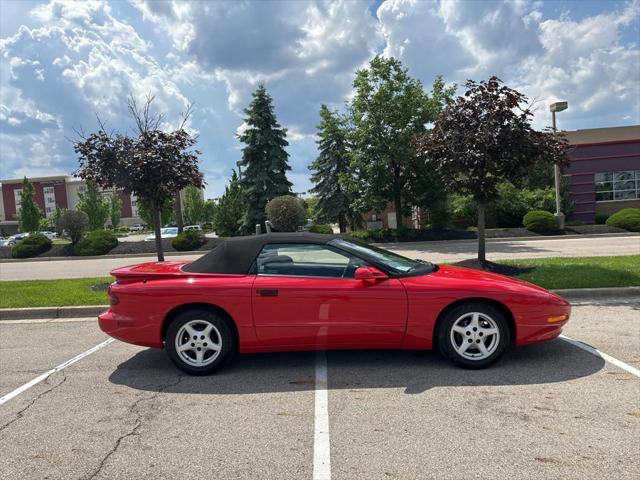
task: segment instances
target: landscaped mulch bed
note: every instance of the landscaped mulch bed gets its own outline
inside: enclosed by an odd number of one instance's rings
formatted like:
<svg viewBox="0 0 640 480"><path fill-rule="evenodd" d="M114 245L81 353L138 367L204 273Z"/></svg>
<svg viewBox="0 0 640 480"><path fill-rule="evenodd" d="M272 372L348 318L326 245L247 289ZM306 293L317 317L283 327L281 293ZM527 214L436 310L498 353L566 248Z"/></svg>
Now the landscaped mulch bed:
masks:
<svg viewBox="0 0 640 480"><path fill-rule="evenodd" d="M141 241L139 242L121 242L106 255L140 254L156 254L155 241L147 242ZM71 244L65 244L63 245L54 245L47 251L33 258L67 257L84 258L79 256L74 255ZM207 238L206 243L201 246L197 251L207 251L212 249L220 243L222 239L216 238ZM164 239L162 242L164 252L176 252L171 243L173 239ZM0 247L0 259L11 259L11 249L7 247Z"/></svg>
<svg viewBox="0 0 640 480"><path fill-rule="evenodd" d="M534 267L519 267L517 266L500 264L488 261L482 262L476 259L468 259L456 263L453 265L457 266L474 269L487 271L498 274L510 276L515 276L532 271Z"/></svg>

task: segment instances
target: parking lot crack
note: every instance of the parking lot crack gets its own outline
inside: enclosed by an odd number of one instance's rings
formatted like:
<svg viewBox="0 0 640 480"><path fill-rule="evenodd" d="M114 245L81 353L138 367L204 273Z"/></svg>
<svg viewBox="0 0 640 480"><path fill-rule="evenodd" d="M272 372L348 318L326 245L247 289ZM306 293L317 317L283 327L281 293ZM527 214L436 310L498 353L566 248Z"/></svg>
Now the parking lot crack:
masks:
<svg viewBox="0 0 640 480"><path fill-rule="evenodd" d="M50 387L45 390L32 399L28 404L17 412L15 417L8 422L0 426L0 432L3 431L14 423L23 418L27 411L37 402L43 397L59 387L65 382L67 378L63 370L58 372L61 375L62 379L61 381L55 384L51 385L50 380L53 376L53 375L47 378L44 383Z"/></svg>
<svg viewBox="0 0 640 480"><path fill-rule="evenodd" d="M183 375L179 374L176 381L156 387L158 389L151 395L137 399L129 408L128 413L136 416L132 427L126 432L118 437L112 448L106 454L91 474L86 477L88 479L94 479L100 474L109 460L119 449L123 441L131 437L138 436L142 427L144 410L141 405L146 402L151 402L168 389L177 385L183 380Z"/></svg>

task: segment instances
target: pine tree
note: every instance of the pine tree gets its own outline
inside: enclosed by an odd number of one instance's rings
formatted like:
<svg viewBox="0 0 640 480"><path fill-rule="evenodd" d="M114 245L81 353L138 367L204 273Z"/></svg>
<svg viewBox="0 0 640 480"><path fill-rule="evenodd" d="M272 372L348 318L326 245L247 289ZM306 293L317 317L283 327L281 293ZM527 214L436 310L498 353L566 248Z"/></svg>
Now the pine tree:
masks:
<svg viewBox="0 0 640 480"><path fill-rule="evenodd" d="M34 188L30 181L24 176L21 194L21 203L17 216L16 214L19 224L19 230L22 232L34 232L38 230L40 220L43 216L41 211L34 199Z"/></svg>
<svg viewBox="0 0 640 480"><path fill-rule="evenodd" d="M218 236L224 237L241 235L242 221L245 210L245 206L242 189L237 174L234 169L229 184L225 187L225 191L215 209L214 224L214 229Z"/></svg>
<svg viewBox="0 0 640 480"><path fill-rule="evenodd" d="M314 212L317 220L321 222L337 222L342 233L346 232L347 223L354 216L350 206L351 200L344 182L351 174L349 164L349 148L348 131L345 119L336 112L331 112L326 105L322 105L320 111L321 122L318 126L318 141L319 155L309 168L314 172L311 177L311 181L316 185L309 191L319 196Z"/></svg>
<svg viewBox="0 0 640 480"><path fill-rule="evenodd" d="M243 230L248 233L254 230L256 224L263 225L265 220L265 207L268 201L275 197L291 193L291 185L286 176L286 171L291 169L288 163L288 154L285 149L288 144L286 137L286 129L282 128L277 121L272 102L272 98L267 92L264 86L260 85L253 95L253 99L249 107L245 112L247 116L245 123L248 127L237 138L245 144L240 165L245 169L240 184L244 192L244 197L247 207L243 220Z"/></svg>

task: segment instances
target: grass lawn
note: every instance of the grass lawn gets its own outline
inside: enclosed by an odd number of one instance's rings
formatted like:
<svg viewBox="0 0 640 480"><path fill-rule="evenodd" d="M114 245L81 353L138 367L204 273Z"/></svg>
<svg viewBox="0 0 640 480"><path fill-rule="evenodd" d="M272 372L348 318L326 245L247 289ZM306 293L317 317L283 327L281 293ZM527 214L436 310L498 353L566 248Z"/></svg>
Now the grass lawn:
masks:
<svg viewBox="0 0 640 480"><path fill-rule="evenodd" d="M19 308L55 306L102 305L107 305L108 301L105 290L93 291L91 287L96 284L114 281L112 277L48 280L4 281L0 281L0 308Z"/></svg>
<svg viewBox="0 0 640 480"><path fill-rule="evenodd" d="M518 275L517 278L536 284L548 289L594 288L613 287L640 286L640 254L631 256L576 257L565 257L500 261L497 263L521 267L533 267L531 271Z"/></svg>
<svg viewBox="0 0 640 480"><path fill-rule="evenodd" d="M62 238L57 238L53 240L52 239L52 244L56 245L59 244L69 244L71 243L70 240Z"/></svg>

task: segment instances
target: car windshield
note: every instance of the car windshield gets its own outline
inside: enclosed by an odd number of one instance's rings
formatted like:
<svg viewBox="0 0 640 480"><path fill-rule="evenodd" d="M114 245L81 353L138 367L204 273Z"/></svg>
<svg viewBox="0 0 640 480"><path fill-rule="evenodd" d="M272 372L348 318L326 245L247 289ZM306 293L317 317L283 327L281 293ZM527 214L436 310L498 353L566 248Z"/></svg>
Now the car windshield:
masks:
<svg viewBox="0 0 640 480"><path fill-rule="evenodd" d="M408 273L413 272L427 266L430 272L433 268L431 264L407 258L391 252L365 243L357 242L352 240L334 239L329 244L345 248L356 253L360 253L370 258L374 259L379 263L394 271L401 273Z"/></svg>
<svg viewBox="0 0 640 480"><path fill-rule="evenodd" d="M178 229L176 228L163 228L161 232L161 234L173 234L177 233Z"/></svg>

